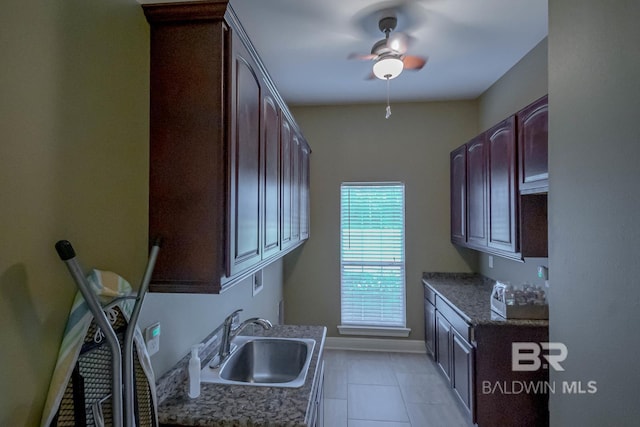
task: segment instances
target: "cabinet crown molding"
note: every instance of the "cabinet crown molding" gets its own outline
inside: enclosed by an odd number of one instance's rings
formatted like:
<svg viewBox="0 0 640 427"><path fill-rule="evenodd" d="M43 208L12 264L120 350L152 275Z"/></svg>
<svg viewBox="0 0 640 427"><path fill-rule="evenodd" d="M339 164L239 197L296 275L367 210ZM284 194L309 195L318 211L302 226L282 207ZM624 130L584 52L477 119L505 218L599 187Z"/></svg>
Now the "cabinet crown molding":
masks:
<svg viewBox="0 0 640 427"><path fill-rule="evenodd" d="M148 23L191 21L204 21L219 20L223 19L228 6L229 0L209 0L205 1L181 2L146 4L141 4Z"/></svg>

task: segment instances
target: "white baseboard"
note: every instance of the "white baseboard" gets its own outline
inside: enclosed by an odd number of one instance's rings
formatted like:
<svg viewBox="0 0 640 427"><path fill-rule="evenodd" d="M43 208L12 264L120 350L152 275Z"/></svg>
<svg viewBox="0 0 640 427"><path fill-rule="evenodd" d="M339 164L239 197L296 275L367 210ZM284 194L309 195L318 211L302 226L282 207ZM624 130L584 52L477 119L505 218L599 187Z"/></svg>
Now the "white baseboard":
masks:
<svg viewBox="0 0 640 427"><path fill-rule="evenodd" d="M336 350L349 350L372 351L415 353L426 353L425 342L420 340L407 340L391 339L369 338L337 337L326 337L325 344L325 349Z"/></svg>

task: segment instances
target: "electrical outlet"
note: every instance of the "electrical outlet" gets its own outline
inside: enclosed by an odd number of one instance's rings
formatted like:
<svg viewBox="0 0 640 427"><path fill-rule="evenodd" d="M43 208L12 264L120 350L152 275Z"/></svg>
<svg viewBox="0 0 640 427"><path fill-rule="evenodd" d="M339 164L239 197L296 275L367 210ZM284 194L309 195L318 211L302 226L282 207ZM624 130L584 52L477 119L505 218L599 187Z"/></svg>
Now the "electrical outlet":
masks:
<svg viewBox="0 0 640 427"><path fill-rule="evenodd" d="M160 347L160 323L158 322L150 326L145 329L145 341L147 349L149 356L151 356L155 354L159 351Z"/></svg>
<svg viewBox="0 0 640 427"><path fill-rule="evenodd" d="M544 266L541 265L537 267L537 274L538 278L545 280L545 281L548 280L548 268Z"/></svg>
<svg viewBox="0 0 640 427"><path fill-rule="evenodd" d="M258 294L263 288L263 270L259 270L259 271L253 274L252 278L253 282L252 287L252 296L254 296Z"/></svg>
<svg viewBox="0 0 640 427"><path fill-rule="evenodd" d="M488 257L488 264L489 268L493 268L493 257L494 256L490 255Z"/></svg>

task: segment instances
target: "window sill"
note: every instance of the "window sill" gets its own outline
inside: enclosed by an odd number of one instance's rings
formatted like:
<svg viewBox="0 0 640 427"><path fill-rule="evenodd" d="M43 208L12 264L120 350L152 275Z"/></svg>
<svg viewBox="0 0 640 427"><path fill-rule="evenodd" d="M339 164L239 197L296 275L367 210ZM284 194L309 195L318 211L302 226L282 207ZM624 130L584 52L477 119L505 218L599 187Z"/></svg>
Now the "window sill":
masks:
<svg viewBox="0 0 640 427"><path fill-rule="evenodd" d="M411 328L389 327L358 326L349 326L339 325L338 328L340 335L350 335L373 336L405 337L408 337L411 331Z"/></svg>

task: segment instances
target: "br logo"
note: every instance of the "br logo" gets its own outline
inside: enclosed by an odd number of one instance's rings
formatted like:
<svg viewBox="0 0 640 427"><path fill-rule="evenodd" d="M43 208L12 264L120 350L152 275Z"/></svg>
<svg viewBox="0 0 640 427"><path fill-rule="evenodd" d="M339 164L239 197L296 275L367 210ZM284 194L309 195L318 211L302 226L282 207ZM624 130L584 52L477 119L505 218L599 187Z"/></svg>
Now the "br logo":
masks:
<svg viewBox="0 0 640 427"><path fill-rule="evenodd" d="M568 354L568 350L565 344L557 342L514 342L512 345L512 371L535 371L541 368L546 369L550 366L557 371L565 371L560 362L565 360Z"/></svg>

